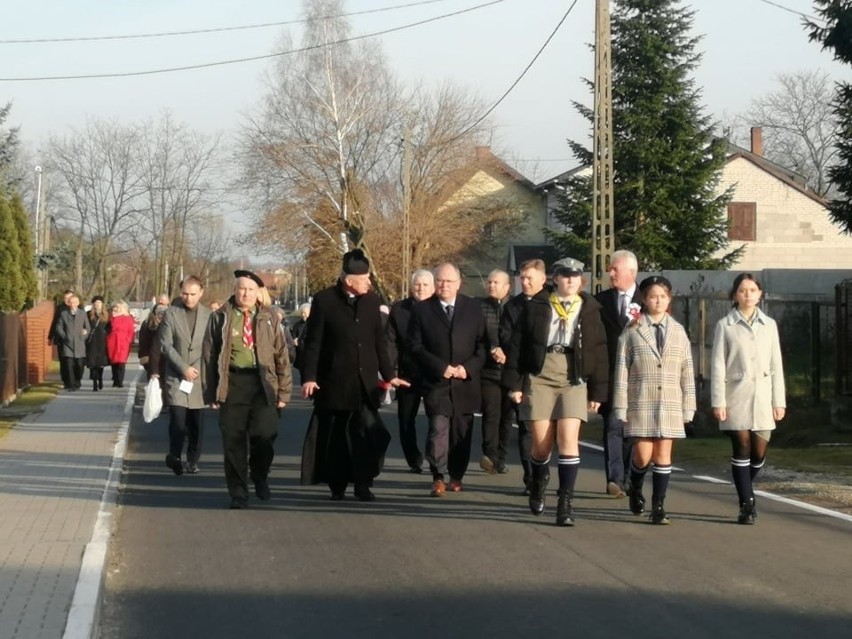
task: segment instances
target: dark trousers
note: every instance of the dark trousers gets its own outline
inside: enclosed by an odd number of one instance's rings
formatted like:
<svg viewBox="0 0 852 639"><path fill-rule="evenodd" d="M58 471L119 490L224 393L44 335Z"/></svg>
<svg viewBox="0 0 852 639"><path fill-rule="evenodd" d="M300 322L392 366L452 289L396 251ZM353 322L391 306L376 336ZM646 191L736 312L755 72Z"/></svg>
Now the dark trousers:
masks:
<svg viewBox="0 0 852 639"><path fill-rule="evenodd" d="M508 451L508 441L513 418L513 404L506 391L500 385L499 381L483 379L481 385L482 407L482 452L495 463L505 463Z"/></svg>
<svg viewBox="0 0 852 639"><path fill-rule="evenodd" d="M96 389L103 389L103 372L104 368L101 366L97 366L95 367L90 367L90 376L93 382L93 387Z"/></svg>
<svg viewBox="0 0 852 639"><path fill-rule="evenodd" d="M85 358L64 357L60 357L60 369L63 362L65 363L67 380L63 378L63 384L65 388L80 389L85 367Z"/></svg>
<svg viewBox="0 0 852 639"><path fill-rule="evenodd" d="M624 424L616 419L610 405L605 404L602 413L604 426L603 431L603 442L605 471L607 482L614 482L620 486L624 487L630 462L630 444L624 437Z"/></svg>
<svg viewBox="0 0 852 639"><path fill-rule="evenodd" d="M185 440L187 444L187 452L186 459L189 464L197 463L200 458L203 433L203 414L202 409L191 409L186 407L170 405L169 410L170 414L169 433L169 453L180 460Z"/></svg>
<svg viewBox="0 0 852 639"><path fill-rule="evenodd" d="M225 476L230 497L245 500L248 496L248 479L267 479L274 456L274 443L277 437L279 415L277 407L268 405L259 375L254 372L248 374L229 373L227 400L221 404L219 425L223 443Z"/></svg>
<svg viewBox="0 0 852 639"><path fill-rule="evenodd" d="M461 480L466 472L470 459L473 418L472 414L451 416L441 415L429 415L429 428L426 454L434 479L443 479L448 474L451 479Z"/></svg>
<svg viewBox="0 0 852 639"><path fill-rule="evenodd" d="M123 387L126 366L125 362L120 364L111 364L112 377L113 383L113 387Z"/></svg>
<svg viewBox="0 0 852 639"><path fill-rule="evenodd" d="M399 387L396 394L400 441L406 461L409 467L421 468L423 456L417 444L416 420L421 402L422 394L420 390L412 388L405 388Z"/></svg>
<svg viewBox="0 0 852 639"><path fill-rule="evenodd" d="M64 389L74 388L71 379L70 363L73 358L67 357L59 356L59 361L60 375Z"/></svg>

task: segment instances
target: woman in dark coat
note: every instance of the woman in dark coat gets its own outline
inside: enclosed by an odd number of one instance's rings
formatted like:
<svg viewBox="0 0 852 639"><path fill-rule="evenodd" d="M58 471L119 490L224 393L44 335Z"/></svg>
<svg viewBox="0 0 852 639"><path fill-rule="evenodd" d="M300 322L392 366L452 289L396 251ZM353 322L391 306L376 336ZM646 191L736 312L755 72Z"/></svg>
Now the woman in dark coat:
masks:
<svg viewBox="0 0 852 639"><path fill-rule="evenodd" d="M532 478L530 485L529 506L533 514L542 515L546 488L549 481L549 460L555 442L559 454L558 465L559 481L556 525L574 525L573 494L579 467L579 436L581 424L607 399L609 371L605 330L600 317L600 304L583 290L583 264L569 257L554 263L554 290L543 289L528 302L513 332L502 381L519 407L519 417L529 423L533 441L531 456Z"/></svg>
<svg viewBox="0 0 852 639"><path fill-rule="evenodd" d="M160 356L160 344L157 338L158 330L168 306L157 304L151 310L147 318L140 326L138 350L139 360L146 373L146 381L150 381L152 375L157 374L163 377L163 361Z"/></svg>
<svg viewBox="0 0 852 639"><path fill-rule="evenodd" d="M103 388L103 370L109 363L106 346L106 338L109 322L109 316L104 303L104 298L96 295L92 300L92 305L88 315L90 331L86 344L86 365L90 370L90 374L93 384L93 391L97 391Z"/></svg>

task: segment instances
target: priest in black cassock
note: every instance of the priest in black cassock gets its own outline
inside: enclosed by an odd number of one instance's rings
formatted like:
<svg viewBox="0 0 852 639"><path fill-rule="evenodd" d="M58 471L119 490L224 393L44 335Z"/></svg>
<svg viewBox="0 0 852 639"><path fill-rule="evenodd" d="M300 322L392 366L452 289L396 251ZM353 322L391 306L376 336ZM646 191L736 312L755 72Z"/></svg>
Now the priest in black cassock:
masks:
<svg viewBox="0 0 852 639"><path fill-rule="evenodd" d="M379 397L377 387L380 377L396 386L409 386L408 382L394 377L394 369L390 359L380 309L381 300L371 289L369 261L360 249L344 254L342 272L336 284L318 293L313 300L307 324L302 375L303 397L314 399L314 409L303 446L301 484L327 483L333 500L343 499L349 483L354 483L354 495L361 501L372 501L376 498L371 489L373 479L381 472L390 435L378 415Z"/></svg>

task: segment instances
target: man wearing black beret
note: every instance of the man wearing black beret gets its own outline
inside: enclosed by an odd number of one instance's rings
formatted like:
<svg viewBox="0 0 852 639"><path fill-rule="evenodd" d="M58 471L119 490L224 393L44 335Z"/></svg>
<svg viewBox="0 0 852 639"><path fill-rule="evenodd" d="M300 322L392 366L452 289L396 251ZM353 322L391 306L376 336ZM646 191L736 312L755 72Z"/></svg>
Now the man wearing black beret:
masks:
<svg viewBox="0 0 852 639"><path fill-rule="evenodd" d="M379 297L371 291L369 260L359 248L343 255L342 271L336 284L320 292L314 297L307 323L302 374L303 397L314 399L314 410L304 444L302 459L302 484L327 483L333 500L343 499L349 482L353 483L355 496L362 501L373 501L372 481L381 471L390 435L379 418L377 384L380 376L395 386L409 386L407 382L394 376L381 316Z"/></svg>
<svg viewBox="0 0 852 639"><path fill-rule="evenodd" d="M248 504L248 479L253 482L257 498L264 501L271 499L268 476L274 456L274 443L277 436L279 412L289 400L292 388L291 372L286 343L278 321L257 299L264 281L251 271L237 270L235 274L235 292L226 303L210 315L202 346L202 376L204 401L220 411L220 428L223 442L225 474L233 510L246 508Z"/></svg>

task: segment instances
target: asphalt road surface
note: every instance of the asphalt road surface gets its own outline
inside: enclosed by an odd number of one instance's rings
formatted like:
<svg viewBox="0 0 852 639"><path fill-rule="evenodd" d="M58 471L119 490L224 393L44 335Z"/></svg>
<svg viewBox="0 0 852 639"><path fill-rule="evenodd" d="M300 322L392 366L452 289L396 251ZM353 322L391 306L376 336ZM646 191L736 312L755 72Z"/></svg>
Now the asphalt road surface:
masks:
<svg viewBox="0 0 852 639"><path fill-rule="evenodd" d="M756 526L736 526L736 497L732 486L703 482L683 473L673 474L667 503L672 525L655 527L629 513L626 501L605 496L601 455L584 451L575 501L577 524L573 529L554 526L555 497L551 489L545 515L533 518L520 494L521 470L513 453L510 474L488 476L478 469L479 438L475 436L473 461L462 492L436 499L429 496L430 476L409 474L399 447L394 406L382 412L394 437L384 472L375 483L376 502L360 503L349 494L344 502L329 501L327 487L299 487L299 458L310 407L297 399L284 410L271 479L273 500L262 504L252 497L249 510L228 511L216 413L207 412L201 475L175 477L163 462L167 447L167 417L146 425L135 413L108 563L100 635L106 639L207 637L212 638L531 637L538 635L573 637L807 638L852 637L852 523L761 498ZM425 438L425 420L418 434Z"/></svg>

